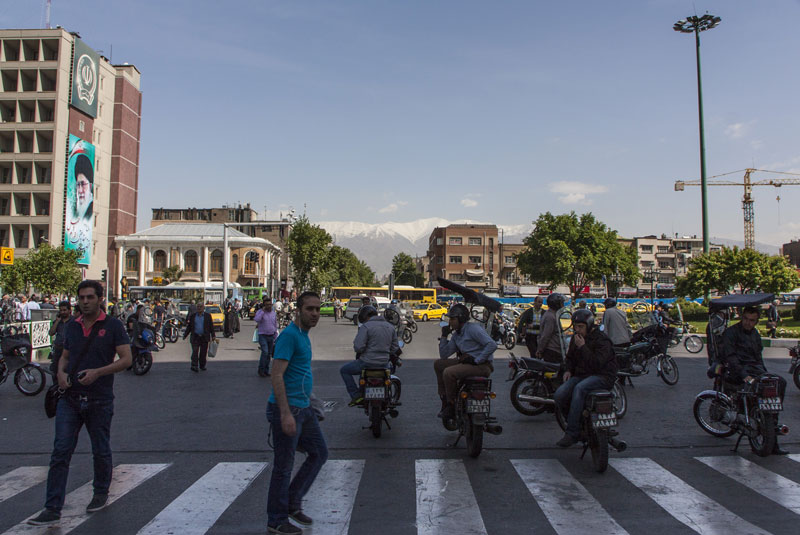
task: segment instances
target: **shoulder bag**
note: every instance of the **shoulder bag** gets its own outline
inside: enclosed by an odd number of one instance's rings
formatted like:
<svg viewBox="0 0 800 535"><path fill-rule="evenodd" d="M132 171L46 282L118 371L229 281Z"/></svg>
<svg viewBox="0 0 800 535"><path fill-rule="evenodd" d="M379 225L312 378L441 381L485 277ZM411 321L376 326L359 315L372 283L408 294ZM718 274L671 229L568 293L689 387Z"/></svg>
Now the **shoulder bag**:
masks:
<svg viewBox="0 0 800 535"><path fill-rule="evenodd" d="M59 401L64 395L66 391L60 388L56 376L56 382L47 391L45 395L44 402L45 413L48 418L53 418L56 414L57 406ZM77 358L72 362L75 362L73 369L77 368L79 360L82 360L88 351L90 346L100 329L99 329L103 322L96 322L92 327L90 335Z"/></svg>

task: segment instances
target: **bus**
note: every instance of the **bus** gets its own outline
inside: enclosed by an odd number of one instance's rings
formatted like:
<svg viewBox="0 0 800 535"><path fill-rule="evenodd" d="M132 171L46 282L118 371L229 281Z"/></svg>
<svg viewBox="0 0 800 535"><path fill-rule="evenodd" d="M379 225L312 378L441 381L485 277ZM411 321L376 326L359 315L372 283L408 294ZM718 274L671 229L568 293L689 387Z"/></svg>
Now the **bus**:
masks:
<svg viewBox="0 0 800 535"><path fill-rule="evenodd" d="M153 299L157 297L163 300L186 302L193 301L197 302L201 300L205 303L222 303L222 282L201 282L177 281L164 286L133 286L128 289L128 300L134 300ZM237 283L228 283L229 298L236 293L241 293L241 286Z"/></svg>
<svg viewBox="0 0 800 535"><path fill-rule="evenodd" d="M338 299L344 303L352 296L362 295L391 298L388 286L383 286L379 287L331 287L327 299ZM413 302L436 303L437 299L436 288L418 288L411 286L399 285L395 285L393 298L401 300L405 302Z"/></svg>

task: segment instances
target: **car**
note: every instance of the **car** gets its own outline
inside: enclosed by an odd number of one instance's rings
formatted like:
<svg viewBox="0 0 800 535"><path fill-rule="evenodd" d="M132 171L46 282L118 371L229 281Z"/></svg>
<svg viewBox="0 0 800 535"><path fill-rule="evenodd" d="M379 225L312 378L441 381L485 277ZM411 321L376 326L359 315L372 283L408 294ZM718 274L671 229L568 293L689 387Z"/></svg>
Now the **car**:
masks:
<svg viewBox="0 0 800 535"><path fill-rule="evenodd" d="M190 307L190 303L188 303L182 302L178 304L178 314L184 321L187 319L189 307Z"/></svg>
<svg viewBox="0 0 800 535"><path fill-rule="evenodd" d="M211 315L213 324L215 330L222 330L224 321L224 314L219 304L205 304L205 312L207 312Z"/></svg>
<svg viewBox="0 0 800 535"><path fill-rule="evenodd" d="M421 303L414 305L412 310L414 319L416 320L427 321L433 319L437 319L441 320L442 316L447 313L447 309L436 303Z"/></svg>
<svg viewBox="0 0 800 535"><path fill-rule="evenodd" d="M327 301L322 303L321 302L320 311L320 316L334 316L334 303L331 301Z"/></svg>

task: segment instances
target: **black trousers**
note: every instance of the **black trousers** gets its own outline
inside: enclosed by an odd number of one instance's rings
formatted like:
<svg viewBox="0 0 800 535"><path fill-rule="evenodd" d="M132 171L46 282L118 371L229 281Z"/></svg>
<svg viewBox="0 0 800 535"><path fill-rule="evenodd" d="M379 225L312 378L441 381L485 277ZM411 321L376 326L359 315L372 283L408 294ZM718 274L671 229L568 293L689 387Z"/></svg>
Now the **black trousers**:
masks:
<svg viewBox="0 0 800 535"><path fill-rule="evenodd" d="M531 358L535 358L536 351L538 346L537 342L538 338L538 335L531 333L525 333L525 342L529 352Z"/></svg>
<svg viewBox="0 0 800 535"><path fill-rule="evenodd" d="M191 366L194 368L198 367L205 368L207 363L207 355L209 342L205 338L205 337L192 334L190 339L190 343L192 348L191 361Z"/></svg>

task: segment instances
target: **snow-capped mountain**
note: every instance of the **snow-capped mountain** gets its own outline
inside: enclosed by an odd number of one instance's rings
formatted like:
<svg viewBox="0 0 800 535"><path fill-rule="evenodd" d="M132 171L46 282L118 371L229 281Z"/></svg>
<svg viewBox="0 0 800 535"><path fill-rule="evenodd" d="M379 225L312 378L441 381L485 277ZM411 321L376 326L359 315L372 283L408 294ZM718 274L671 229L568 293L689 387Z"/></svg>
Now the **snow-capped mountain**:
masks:
<svg viewBox="0 0 800 535"><path fill-rule="evenodd" d="M332 235L336 244L349 249L372 268L379 277L390 272L392 259L398 252L404 252L412 256L426 255L428 245L428 240L433 229L455 223L486 224L482 222L469 220L451 221L441 218L426 218L408 222L389 222L378 224L348 221L325 221L317 223ZM531 225L498 225L504 230L504 243L519 243L530 233Z"/></svg>

